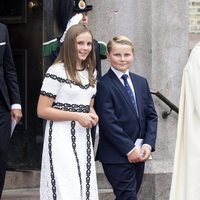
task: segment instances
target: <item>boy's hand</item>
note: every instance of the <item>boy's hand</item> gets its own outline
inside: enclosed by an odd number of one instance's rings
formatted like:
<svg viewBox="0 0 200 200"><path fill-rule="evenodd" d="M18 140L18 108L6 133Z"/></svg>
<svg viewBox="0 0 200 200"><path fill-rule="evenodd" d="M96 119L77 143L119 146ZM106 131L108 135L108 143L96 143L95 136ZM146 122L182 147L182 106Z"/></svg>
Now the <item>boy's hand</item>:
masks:
<svg viewBox="0 0 200 200"><path fill-rule="evenodd" d="M22 115L22 111L19 109L12 109L11 112L11 118L15 120L17 124L18 122L19 124L20 119L21 121Z"/></svg>
<svg viewBox="0 0 200 200"><path fill-rule="evenodd" d="M128 156L128 161L131 163L137 163L142 161L143 159L141 153L139 149L135 148Z"/></svg>
<svg viewBox="0 0 200 200"><path fill-rule="evenodd" d="M143 145L140 151L140 152L142 156L142 160L140 161L144 162L149 158L151 154L151 150L150 149L147 145Z"/></svg>

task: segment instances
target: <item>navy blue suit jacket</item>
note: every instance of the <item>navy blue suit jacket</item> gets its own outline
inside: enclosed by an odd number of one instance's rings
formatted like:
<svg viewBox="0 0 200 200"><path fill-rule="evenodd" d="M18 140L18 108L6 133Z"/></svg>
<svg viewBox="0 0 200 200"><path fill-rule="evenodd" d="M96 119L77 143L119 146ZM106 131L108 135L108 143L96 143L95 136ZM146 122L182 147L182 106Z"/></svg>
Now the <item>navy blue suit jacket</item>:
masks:
<svg viewBox="0 0 200 200"><path fill-rule="evenodd" d="M138 109L139 117L137 115L123 85L113 71L110 69L103 77L97 86L97 92L95 100L95 108L97 113L99 117L99 135L100 135L97 153L97 158L103 163L128 163L127 153L133 149L135 145L134 144L137 138L144 138L143 144L148 144L152 147L152 151L156 150L155 149L155 145L157 129L157 116L147 81L146 79L142 77L135 74L131 73L130 74L131 79L134 86Z"/></svg>
<svg viewBox="0 0 200 200"><path fill-rule="evenodd" d="M21 104L20 98L20 94L18 85L17 80L16 70L13 59L10 44L8 31L6 25L0 23L0 92L1 92L6 104L7 107L10 111L11 104Z"/></svg>
<svg viewBox="0 0 200 200"><path fill-rule="evenodd" d="M20 95L19 89L17 81L16 69L14 63L11 50L8 32L6 25L0 23L0 105L1 113L3 112L5 113L5 117L10 113L11 105L14 104L21 104ZM4 123L9 124L12 122L9 122L6 117L5 120L2 116L0 119L0 151L6 149L7 149L9 143L10 137L10 129L8 125L7 127ZM11 121L11 116L10 119Z"/></svg>

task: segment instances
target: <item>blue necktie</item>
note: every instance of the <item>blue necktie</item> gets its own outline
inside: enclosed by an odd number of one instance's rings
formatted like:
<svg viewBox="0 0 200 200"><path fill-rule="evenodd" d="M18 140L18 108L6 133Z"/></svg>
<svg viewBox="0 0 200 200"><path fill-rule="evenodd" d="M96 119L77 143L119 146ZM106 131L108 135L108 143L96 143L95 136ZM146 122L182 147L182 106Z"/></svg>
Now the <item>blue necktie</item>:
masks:
<svg viewBox="0 0 200 200"><path fill-rule="evenodd" d="M127 74L123 74L121 78L122 78L124 82L124 86L130 98L132 103L133 103L134 108L137 114L138 117L138 112L137 105L135 99L135 98L131 89L130 85L129 85L127 80L128 76Z"/></svg>

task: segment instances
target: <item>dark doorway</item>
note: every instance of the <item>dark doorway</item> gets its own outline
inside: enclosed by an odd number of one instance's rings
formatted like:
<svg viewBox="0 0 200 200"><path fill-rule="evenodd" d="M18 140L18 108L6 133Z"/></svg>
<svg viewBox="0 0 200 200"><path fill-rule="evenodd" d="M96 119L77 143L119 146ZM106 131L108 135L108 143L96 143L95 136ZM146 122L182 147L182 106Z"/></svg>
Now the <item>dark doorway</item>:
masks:
<svg viewBox="0 0 200 200"><path fill-rule="evenodd" d="M42 53L43 16L43 0L19 0L15 1L11 0L0 0L0 22L7 24L10 37L11 46L13 51L13 55L16 67L22 102L23 118L20 124L16 128L12 137L9 152L9 167L16 169L25 169L32 168L30 169L40 168L40 164L43 138L43 124L42 120L38 119L36 111L38 98L43 76Z"/></svg>

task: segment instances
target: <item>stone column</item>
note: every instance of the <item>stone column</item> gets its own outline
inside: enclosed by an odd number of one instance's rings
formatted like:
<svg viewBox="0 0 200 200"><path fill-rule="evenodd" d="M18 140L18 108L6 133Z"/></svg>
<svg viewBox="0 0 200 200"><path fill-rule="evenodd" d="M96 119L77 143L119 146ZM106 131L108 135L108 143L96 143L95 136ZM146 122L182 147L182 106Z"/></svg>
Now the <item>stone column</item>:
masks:
<svg viewBox="0 0 200 200"><path fill-rule="evenodd" d="M189 39L188 1L184 0L128 0L124 1L116 0L89 0L94 8L89 14L90 26L93 32L95 39L103 41L107 43L109 39L116 35L123 34L127 36L134 42L136 50L135 63L130 70L147 78L152 91L159 91L174 104L178 107L182 75L182 71L186 63L189 54L188 47ZM171 181L171 175L172 171L176 137L176 131L178 116L174 111L165 119L162 118L162 111L170 111L169 107L159 99L153 95L154 100L159 119L156 152L152 154L153 159L146 164L145 175L142 187L139 195L139 199L152 200L168 200ZM109 67L108 61L103 61L102 72L106 72ZM101 166L97 163L97 171L101 171Z"/></svg>

